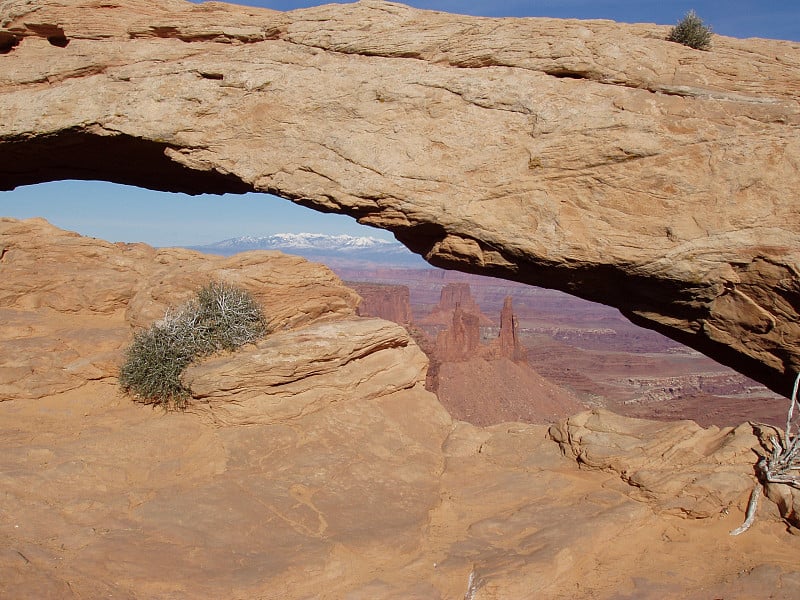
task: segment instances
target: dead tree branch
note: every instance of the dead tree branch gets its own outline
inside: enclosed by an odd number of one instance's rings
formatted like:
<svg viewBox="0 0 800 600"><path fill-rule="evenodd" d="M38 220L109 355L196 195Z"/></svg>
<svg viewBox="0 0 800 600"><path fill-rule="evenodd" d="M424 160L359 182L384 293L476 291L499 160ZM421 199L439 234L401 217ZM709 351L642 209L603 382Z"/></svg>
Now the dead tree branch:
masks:
<svg viewBox="0 0 800 600"><path fill-rule="evenodd" d="M754 521L757 508L763 485L770 483L785 484L800 490L800 401L798 401L798 387L800 387L800 373L798 373L794 385L787 414L786 426L783 434L778 430L775 435L770 436L771 452L766 456L761 457L756 465L757 480L751 495L743 525L731 531L730 535L736 536L748 530Z"/></svg>

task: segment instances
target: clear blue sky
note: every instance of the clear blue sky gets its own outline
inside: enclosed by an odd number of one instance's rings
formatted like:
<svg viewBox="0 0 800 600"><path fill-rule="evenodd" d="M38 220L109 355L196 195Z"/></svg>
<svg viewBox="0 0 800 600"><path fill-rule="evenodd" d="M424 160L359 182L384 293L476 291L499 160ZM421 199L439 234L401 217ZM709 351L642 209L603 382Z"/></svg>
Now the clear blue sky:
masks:
<svg viewBox="0 0 800 600"><path fill-rule="evenodd" d="M22 218L41 215L60 227L113 241L143 241L157 246L202 244L242 235L265 235L282 232L345 233L391 239L391 234L359 225L349 217L318 213L283 200L259 194L192 197L180 194L159 193L101 182L83 182L69 181L21 187L11 192L0 192L0 215ZM527 0L408 0L407 4L421 8L485 16L543 16L565 18L602 18L625 22L641 22L673 24L691 8L717 33L735 37L764 37L800 41L800 0ZM310 0L241 0L237 3L283 10L312 6L321 3Z"/></svg>

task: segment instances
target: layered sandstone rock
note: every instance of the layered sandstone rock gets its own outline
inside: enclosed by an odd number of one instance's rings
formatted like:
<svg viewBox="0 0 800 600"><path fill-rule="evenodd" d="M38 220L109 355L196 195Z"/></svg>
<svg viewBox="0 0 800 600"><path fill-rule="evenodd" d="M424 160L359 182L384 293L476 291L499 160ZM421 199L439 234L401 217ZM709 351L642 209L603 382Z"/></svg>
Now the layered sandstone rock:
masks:
<svg viewBox="0 0 800 600"><path fill-rule="evenodd" d="M361 299L357 309L358 315L376 317L404 325L410 324L412 320L412 312L410 300L410 291L407 286L358 282L347 282L348 286L357 291Z"/></svg>
<svg viewBox="0 0 800 600"><path fill-rule="evenodd" d="M741 523L758 442L748 428L704 430L689 423L667 425L597 413L578 415L558 426L560 447L542 425L506 424L483 428L452 420L434 395L422 390L426 360L401 327L386 321L354 317L357 298L323 267L277 253L253 253L226 260L190 252L111 244L61 231L42 222L0 220L2 298L0 376L6 388L0 406L0 592L2 598L319 598L523 598L527 597L754 598L766 589L774 599L796 597L800 537L788 535L773 503L762 502L758 520L745 536L731 539L726 532ZM191 366L185 376L196 392L188 412L164 412L123 397L111 372L104 371L95 355L108 349L115 357L138 321L187 295L200 279L214 275L247 285L272 315L273 332L263 341ZM64 368L83 358L101 372L98 377ZM24 381L4 367L8 360L31 366ZM71 349L76 361L68 364L58 345ZM61 383L50 390L42 383L50 378Z"/></svg>
<svg viewBox="0 0 800 600"><path fill-rule="evenodd" d="M456 283L447 283L442 287L438 304L434 306L429 314L420 319L420 325L436 325L451 326L454 320L454 314L457 310L464 314L473 315L477 327L492 325L491 319L483 313L473 297L468 283L458 282Z"/></svg>
<svg viewBox="0 0 800 600"><path fill-rule="evenodd" d="M307 326L292 331L276 333L234 354L216 357L188 367L182 379L192 391L194 400L189 410L210 416L213 422L227 425L282 422L318 411L330 403L366 401L400 391L423 386L427 361L403 328L383 320L351 318Z"/></svg>
<svg viewBox="0 0 800 600"><path fill-rule="evenodd" d="M703 53L665 40L668 26L548 19L485 19L422 11L378 0L284 12L212 3L145 0L5 0L0 7L0 139L0 189L61 178L99 178L157 189L190 192L269 192L327 212L340 212L393 231L402 242L434 264L552 287L619 307L630 318L703 351L785 394L799 369L800 213L797 209L800 45L791 42L715 37L712 51Z"/></svg>
<svg viewBox="0 0 800 600"><path fill-rule="evenodd" d="M24 221L0 217L0 275L4 284L0 288L0 400L19 398L38 398L82 386L89 380L116 378L124 347L129 343L133 329L144 327L163 317L167 308L185 302L202 284L219 279L248 289L263 306L269 329L276 331L289 330L321 321L354 315L359 297L323 266L277 252L251 252L230 258L212 257L181 249L155 249L143 244L114 244L58 229L38 218Z"/></svg>
<svg viewBox="0 0 800 600"><path fill-rule="evenodd" d="M736 505L752 486L755 449L760 445L751 425L747 424L734 428L702 428L692 421L682 421L667 423L620 417L603 409L579 414L550 429L550 436L561 445L563 452L589 468L615 472L630 485L629 491L632 495L652 500L659 510L686 515L693 518L707 518Z"/></svg>

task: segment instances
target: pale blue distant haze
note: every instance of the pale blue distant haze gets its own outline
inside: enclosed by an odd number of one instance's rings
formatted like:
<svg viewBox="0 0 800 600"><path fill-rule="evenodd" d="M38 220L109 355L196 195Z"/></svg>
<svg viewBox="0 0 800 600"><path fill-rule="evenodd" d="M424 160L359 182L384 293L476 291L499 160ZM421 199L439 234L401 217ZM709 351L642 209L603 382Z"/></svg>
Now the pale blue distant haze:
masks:
<svg viewBox="0 0 800 600"><path fill-rule="evenodd" d="M68 181L21 187L11 192L0 192L0 215L24 218L41 215L60 227L113 241L143 241L157 246L180 245L198 245L245 235L261 236L277 233L342 233L391 239L391 234L359 225L349 217L318 213L283 200L260 194L191 197L181 194L161 193L101 182ZM691 8L717 33L735 37L763 37L800 41L800 0L700 0L696 1L640 0L409 0L408 4L419 8L493 17L519 17L530 16L585 19L598 18L627 22L673 24ZM311 6L321 3L311 0L240 0L239 4L285 10Z"/></svg>

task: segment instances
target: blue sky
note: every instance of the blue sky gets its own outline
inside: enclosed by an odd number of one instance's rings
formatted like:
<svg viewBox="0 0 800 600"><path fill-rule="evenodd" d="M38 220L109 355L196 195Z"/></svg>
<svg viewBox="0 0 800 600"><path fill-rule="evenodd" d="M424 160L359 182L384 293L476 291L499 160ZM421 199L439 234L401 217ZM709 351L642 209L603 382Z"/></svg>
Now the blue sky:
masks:
<svg viewBox="0 0 800 600"><path fill-rule="evenodd" d="M202 244L242 235L266 235L283 232L344 233L392 239L388 232L361 226L349 217L318 213L277 198L258 194L214 196L188 196L181 194L161 193L108 183L67 181L20 187L12 192L0 192L0 215L24 218L41 215L60 227L112 241L143 241L157 246ZM625 22L642 22L673 24L691 8L717 33L737 37L765 37L800 41L800 0L698 0L694 1L640 0L408 0L407 4L421 8L484 16L542 16L564 18L602 18ZM316 5L321 2L310 0L239 0L238 4L285 10Z"/></svg>

